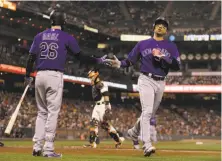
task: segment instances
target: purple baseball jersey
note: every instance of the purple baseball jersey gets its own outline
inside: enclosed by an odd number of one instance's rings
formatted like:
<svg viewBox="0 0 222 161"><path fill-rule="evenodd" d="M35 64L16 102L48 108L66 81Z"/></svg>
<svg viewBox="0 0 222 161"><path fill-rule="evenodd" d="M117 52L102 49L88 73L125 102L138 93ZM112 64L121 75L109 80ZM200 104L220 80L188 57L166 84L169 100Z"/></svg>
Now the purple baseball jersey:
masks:
<svg viewBox="0 0 222 161"><path fill-rule="evenodd" d="M36 63L35 61L36 66L36 70L48 70L46 69L57 70L63 72L64 72L65 63L66 59L67 51L69 51L73 54L79 53L80 52L80 48L75 38L74 38L67 33L61 30L57 29L48 29L36 35L32 44L29 52L32 54L36 54L37 56Z"/></svg>
<svg viewBox="0 0 222 161"><path fill-rule="evenodd" d="M175 44L166 40L158 41L152 38L145 40L144 40L137 43L136 45L129 54L127 59L133 64L135 64L140 58L141 60L140 72L151 73L155 75L164 76L165 76L168 74L169 68L165 69L161 68L161 66L156 63L152 54L152 50L155 48L160 50L162 54L166 55L165 56L164 59L168 59L169 60L173 58L175 58L180 64L179 54L178 50ZM126 60L122 60L124 61L121 61L121 67L125 67L128 65L127 64Z"/></svg>

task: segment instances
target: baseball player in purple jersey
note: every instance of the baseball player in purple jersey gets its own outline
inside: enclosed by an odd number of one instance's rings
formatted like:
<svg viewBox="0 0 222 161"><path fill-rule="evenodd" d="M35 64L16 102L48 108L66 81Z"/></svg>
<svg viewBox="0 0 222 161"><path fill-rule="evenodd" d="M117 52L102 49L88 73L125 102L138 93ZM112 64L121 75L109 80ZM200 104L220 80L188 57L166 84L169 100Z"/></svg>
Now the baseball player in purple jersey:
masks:
<svg viewBox="0 0 222 161"><path fill-rule="evenodd" d="M35 84L35 95L38 109L38 113L36 121L35 134L33 138L34 143L33 150L33 156L40 156L42 152L44 157L60 157L63 155L54 153L54 140L56 131L57 121L58 116L60 109L62 101L63 91L63 75L67 52L68 51L75 57L83 63L92 64L97 63L102 65L104 58L96 58L84 55L80 50L80 48L75 38L74 38L67 33L62 30L66 22L65 21L66 17L65 13L57 8L51 12L50 17L51 25L51 29L46 30L36 35L33 42L29 52L30 52L29 57L27 63L26 72L25 83L29 83L30 74L32 71L34 61L37 72ZM43 145L43 141L45 141L44 147Z"/></svg>
<svg viewBox="0 0 222 161"><path fill-rule="evenodd" d="M175 44L163 39L168 30L169 24L165 19L160 17L155 22L153 26L154 34L152 38L138 42L129 54L127 59L120 61L114 56L114 60L108 59L107 60L111 65L112 67L117 68L124 67L128 67L135 64L139 59L141 63L140 71L141 73L138 80L138 87L142 109L142 113L140 117L136 123L133 128L128 130L128 134L130 138L134 141L134 144L138 142L138 137L140 133L143 144L144 156L149 156L153 153L155 153L155 147L152 146L150 136L150 121L151 117L155 115L162 98L165 86L165 79L168 73L169 69L177 71L180 69L180 62L179 53Z"/></svg>

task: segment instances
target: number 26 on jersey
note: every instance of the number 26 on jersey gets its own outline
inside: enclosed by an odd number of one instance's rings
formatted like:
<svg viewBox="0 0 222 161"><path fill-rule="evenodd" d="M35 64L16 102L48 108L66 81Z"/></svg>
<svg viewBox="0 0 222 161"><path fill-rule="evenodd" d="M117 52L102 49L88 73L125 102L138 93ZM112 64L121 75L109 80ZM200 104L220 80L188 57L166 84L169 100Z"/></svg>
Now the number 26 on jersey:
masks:
<svg viewBox="0 0 222 161"><path fill-rule="evenodd" d="M43 42L42 42L39 47L40 47L40 59L52 59L52 60L57 58L58 54L58 51L57 51L59 47L58 44L53 42L48 44L49 43Z"/></svg>

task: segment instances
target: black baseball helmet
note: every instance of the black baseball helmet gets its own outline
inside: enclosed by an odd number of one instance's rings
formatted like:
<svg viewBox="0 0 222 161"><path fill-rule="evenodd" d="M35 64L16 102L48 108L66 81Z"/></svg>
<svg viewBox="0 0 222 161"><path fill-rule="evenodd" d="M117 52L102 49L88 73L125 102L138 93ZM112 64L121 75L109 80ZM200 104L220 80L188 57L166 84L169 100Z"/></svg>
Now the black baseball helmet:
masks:
<svg viewBox="0 0 222 161"><path fill-rule="evenodd" d="M169 28L169 22L163 17L158 17L155 21L153 25L153 30L157 24L162 24L167 27L167 31Z"/></svg>
<svg viewBox="0 0 222 161"><path fill-rule="evenodd" d="M63 28L66 23L66 14L61 10L59 5L56 5L56 7L50 14L51 27L52 26L61 26Z"/></svg>

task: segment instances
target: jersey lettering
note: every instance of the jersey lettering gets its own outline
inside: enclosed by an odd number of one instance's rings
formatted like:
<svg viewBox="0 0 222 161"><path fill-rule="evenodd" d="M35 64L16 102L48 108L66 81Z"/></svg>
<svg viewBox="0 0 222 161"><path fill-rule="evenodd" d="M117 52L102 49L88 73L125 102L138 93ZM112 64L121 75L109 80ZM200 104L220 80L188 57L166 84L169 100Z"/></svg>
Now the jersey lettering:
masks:
<svg viewBox="0 0 222 161"><path fill-rule="evenodd" d="M53 60L57 58L58 54L58 48L59 48L58 44L53 42L49 44L45 42L42 42L39 47L40 47L40 59L49 59Z"/></svg>

